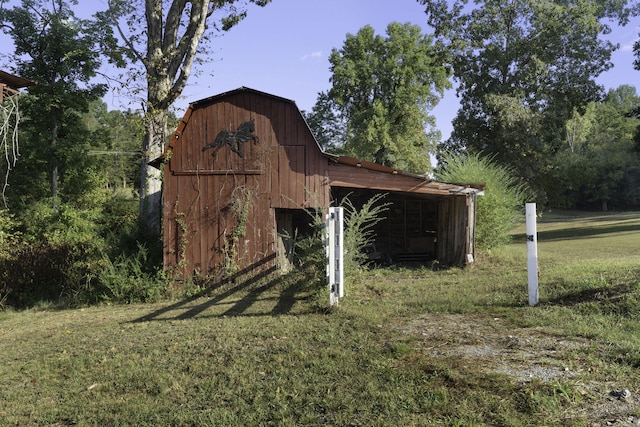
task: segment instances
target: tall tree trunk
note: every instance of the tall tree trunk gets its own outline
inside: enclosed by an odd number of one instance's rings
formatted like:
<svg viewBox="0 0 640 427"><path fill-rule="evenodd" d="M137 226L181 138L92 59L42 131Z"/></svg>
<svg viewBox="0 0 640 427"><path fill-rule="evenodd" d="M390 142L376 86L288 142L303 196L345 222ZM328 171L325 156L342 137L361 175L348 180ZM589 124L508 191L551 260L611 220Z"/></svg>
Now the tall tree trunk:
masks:
<svg viewBox="0 0 640 427"><path fill-rule="evenodd" d="M51 114L51 143L53 164L52 167L51 183L52 201L52 206L54 213L58 213L59 209L58 192L59 192L58 177L58 165L56 149L58 136L58 116L57 111L53 110Z"/></svg>
<svg viewBox="0 0 640 427"><path fill-rule="evenodd" d="M145 135L142 155L141 174L140 197L139 215L141 219L147 226L149 231L159 235L161 230L162 180L161 171L149 165L150 161L162 155L168 131L167 127L168 117L168 110L154 110L148 111L145 117Z"/></svg>

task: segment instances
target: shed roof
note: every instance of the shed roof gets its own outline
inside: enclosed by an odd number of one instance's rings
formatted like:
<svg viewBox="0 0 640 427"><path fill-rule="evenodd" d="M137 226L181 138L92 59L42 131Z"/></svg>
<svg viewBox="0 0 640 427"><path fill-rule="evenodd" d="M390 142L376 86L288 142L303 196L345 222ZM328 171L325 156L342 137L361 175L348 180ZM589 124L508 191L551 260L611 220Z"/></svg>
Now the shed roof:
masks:
<svg viewBox="0 0 640 427"><path fill-rule="evenodd" d="M347 172L340 172L330 168L329 173L330 185L336 187L365 188L387 191L393 191L408 192L442 196L471 193L481 194L484 189L484 184L474 183L447 183L435 181L427 175L414 173L347 156L340 156L324 153L333 164L354 168Z"/></svg>
<svg viewBox="0 0 640 427"><path fill-rule="evenodd" d="M27 79L10 74L4 71L0 70L0 83L6 84L6 85L15 90L29 86L35 85L35 82Z"/></svg>

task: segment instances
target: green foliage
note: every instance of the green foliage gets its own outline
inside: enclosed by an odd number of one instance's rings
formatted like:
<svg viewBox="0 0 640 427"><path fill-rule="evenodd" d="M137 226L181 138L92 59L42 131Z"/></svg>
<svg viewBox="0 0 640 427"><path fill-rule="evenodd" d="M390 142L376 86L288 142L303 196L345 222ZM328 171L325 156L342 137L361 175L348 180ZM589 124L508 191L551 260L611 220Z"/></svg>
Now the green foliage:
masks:
<svg viewBox="0 0 640 427"><path fill-rule="evenodd" d="M520 219L527 193L525 188L515 177L514 173L508 168L495 163L491 157L483 157L479 154L458 155L451 153L443 157L437 173L437 179L444 182L459 183L485 183L485 195L478 197L476 215L476 243L477 249L487 251L509 243L511 237L510 233L516 220Z"/></svg>
<svg viewBox="0 0 640 427"><path fill-rule="evenodd" d="M428 21L435 31L435 37L449 55L462 105L453 123L455 129L445 145L445 151L480 151L492 156L496 162L509 167L520 177L527 181L542 199L549 188L545 180L549 173L547 168L562 145L566 123L576 108L580 110L588 103L600 99L602 90L594 79L612 67L611 54L618 47L600 36L607 33L606 19L615 18L624 24L630 12L627 1L604 4L597 0L583 0L575 2L560 2L552 0L524 0L514 1L498 0L476 1L471 8L469 0L419 0L427 6Z"/></svg>
<svg viewBox="0 0 640 427"><path fill-rule="evenodd" d="M345 213L344 222L344 267L345 273L354 277L360 272L361 266L366 265L368 261L366 250L373 242L376 236L374 231L375 225L386 218L383 215L390 203L380 203L387 194L380 193L373 196L359 207L354 205L348 196L341 200L341 205L344 209Z"/></svg>
<svg viewBox="0 0 640 427"><path fill-rule="evenodd" d="M345 276L352 280L358 277L361 272L361 267L366 265L368 261L366 250L375 238L374 229L375 225L384 219L383 214L387 209L388 204L380 203L386 194L376 194L360 206L356 206L348 197L343 198L340 203L345 212L344 223L343 259ZM299 267L307 266L317 273L316 279L319 284L325 284L327 262L324 244L325 240L325 220L320 210L306 210L311 220L310 225L313 232L306 236L289 236L294 239L296 261Z"/></svg>
<svg viewBox="0 0 640 427"><path fill-rule="evenodd" d="M407 24L391 23L386 29L387 37L375 35L372 26L365 26L355 35L348 34L341 50L334 49L330 56L332 89L326 94L321 94L313 112L322 116L322 120L314 120L320 126L347 126L341 129L316 130L316 134L336 145L347 154L389 166L425 173L431 169L429 154L433 152L441 134L435 128L435 118L427 113L437 104L445 89L450 87L449 74L443 64L431 36L423 35L419 27Z"/></svg>
<svg viewBox="0 0 640 427"><path fill-rule="evenodd" d="M90 105L88 112L82 115L82 119L91 133L90 144L88 154L101 164L101 168L107 186L114 191L120 191L132 193L139 190L140 182L139 178L140 166L140 149L144 135L144 125L143 118L140 113L128 110L124 111L112 110L108 112L106 103L99 100Z"/></svg>
<svg viewBox="0 0 640 427"><path fill-rule="evenodd" d="M627 209L640 206L640 194L637 183L640 179L640 154L635 151L633 138L638 120L630 114L640 106L640 100L633 86L623 85L618 88L610 90L603 101L589 104L583 113L576 111L567 124L567 143L554 159L550 176L555 192L549 191L554 197L552 201L553 205L559 207L585 209Z"/></svg>
<svg viewBox="0 0 640 427"><path fill-rule="evenodd" d="M134 113L108 112L104 103L98 100L106 87L91 83L101 62L97 47L101 39L101 27L94 22L76 19L68 3L61 1L23 0L18 7L0 9L0 26L14 41L16 48L12 58L17 74L37 82L21 100L21 156L10 176L6 193L8 210L0 222L0 303L20 307L35 305L43 301L73 305L92 304L106 299L119 302L155 299L165 284L159 272L161 264L158 241L149 240L147 231L137 223L137 203L131 203L134 192L132 171L139 166L139 154L133 147L138 146L142 127L142 119ZM113 151L128 152L126 156L110 157Z"/></svg>
<svg viewBox="0 0 640 427"><path fill-rule="evenodd" d="M106 85L91 82L101 64L95 41L95 28L86 21L76 18L68 3L61 0L50 2L39 0L22 0L21 5L8 9L0 8L0 26L13 40L16 49L11 57L17 74L32 80L38 84L28 87L28 95L22 103L25 118L23 122L25 141L23 151L28 153L31 170L22 169L22 177L16 182L24 182L24 172L36 177L39 185L34 191L21 191L25 188L12 188L15 198L33 197L32 201L41 199L40 192L49 191L54 207L64 202L64 194L83 191L85 184L85 170L91 175L92 163L83 156L86 148L87 130L79 119L81 114L88 110L90 103L105 94ZM50 183L48 187L39 179L48 175Z"/></svg>
<svg viewBox="0 0 640 427"><path fill-rule="evenodd" d="M304 117L313 133L316 140L323 151L338 154L343 152L346 141L346 123L343 116L338 109L335 103L325 91L318 94L316 102L309 113L302 111Z"/></svg>
<svg viewBox="0 0 640 427"><path fill-rule="evenodd" d="M307 271L315 273L313 277L312 282L316 283L323 287L326 283L326 256L324 243L325 239L325 220L321 209L305 209L310 219L309 225L311 230L309 234L302 236L293 236L295 261L299 267L306 267Z"/></svg>
<svg viewBox="0 0 640 427"><path fill-rule="evenodd" d="M5 296L6 304L15 307L29 307L43 301L74 306L97 303L105 300L116 302L148 301L156 299L167 284L161 273L160 250L156 241L149 241L148 235L137 222L137 203L115 198L96 204L89 210L65 204L61 205L57 212L46 202L34 203L15 220L8 217L4 233L6 245L0 245L0 300Z"/></svg>
<svg viewBox="0 0 640 427"><path fill-rule="evenodd" d="M113 261L107 257L103 257L103 269L97 272L97 278L102 289L100 296L101 300L117 303L153 302L159 300L164 294L166 283L162 270L149 271L149 250L143 245L138 242L138 251L132 255L119 255Z"/></svg>

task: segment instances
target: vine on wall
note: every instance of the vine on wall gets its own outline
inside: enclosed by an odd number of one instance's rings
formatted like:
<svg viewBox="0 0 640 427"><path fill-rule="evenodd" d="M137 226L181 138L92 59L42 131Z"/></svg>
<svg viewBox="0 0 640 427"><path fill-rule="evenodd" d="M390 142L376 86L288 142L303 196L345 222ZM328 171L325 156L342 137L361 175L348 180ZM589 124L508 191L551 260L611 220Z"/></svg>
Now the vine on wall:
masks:
<svg viewBox="0 0 640 427"><path fill-rule="evenodd" d="M233 275L238 271L238 248L240 239L246 236L246 227L251 204L251 200L254 196L252 191L244 185L235 187L231 195L231 200L229 206L232 217L237 221L228 239L225 231L225 237L222 250L223 254L223 258L221 264L222 269L226 277Z"/></svg>
<svg viewBox="0 0 640 427"><path fill-rule="evenodd" d="M176 264L179 269L184 269L187 265L187 260L186 253L188 242L188 229L186 221L186 213L179 211L179 199L177 199L174 208L175 221L179 239L178 244L177 264Z"/></svg>

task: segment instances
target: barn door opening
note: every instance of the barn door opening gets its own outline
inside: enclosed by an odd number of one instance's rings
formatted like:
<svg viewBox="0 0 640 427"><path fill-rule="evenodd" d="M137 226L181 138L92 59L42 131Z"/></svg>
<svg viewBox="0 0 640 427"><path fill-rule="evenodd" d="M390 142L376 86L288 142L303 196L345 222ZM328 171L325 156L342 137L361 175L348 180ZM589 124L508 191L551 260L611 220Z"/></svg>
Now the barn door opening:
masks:
<svg viewBox="0 0 640 427"><path fill-rule="evenodd" d="M285 273L291 270L293 263L293 257L295 241L295 231L293 227L293 215L290 211L282 209L276 209L276 224L277 228L276 243L277 266L281 272Z"/></svg>
<svg viewBox="0 0 640 427"><path fill-rule="evenodd" d="M314 227L314 219L319 213L312 210L296 209L276 209L276 228L277 232L276 239L276 252L278 268L285 272L289 271L298 263L305 261L298 258L299 254L296 254L296 243L303 239L314 236L314 232L318 231Z"/></svg>

